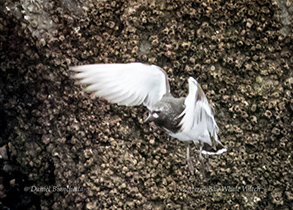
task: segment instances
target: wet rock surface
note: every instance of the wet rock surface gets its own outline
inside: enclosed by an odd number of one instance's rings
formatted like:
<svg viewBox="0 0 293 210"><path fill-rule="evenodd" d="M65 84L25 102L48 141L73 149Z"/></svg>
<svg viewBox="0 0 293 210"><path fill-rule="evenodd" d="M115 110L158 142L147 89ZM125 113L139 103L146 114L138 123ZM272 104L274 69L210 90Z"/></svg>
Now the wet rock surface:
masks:
<svg viewBox="0 0 293 210"><path fill-rule="evenodd" d="M23 0L5 2L0 7L0 66L0 144L0 185L1 209L289 209L292 204L292 117L293 109L292 90L293 76L292 5L287 1L191 1L72 1ZM83 92L83 88L70 79L68 66L95 63L133 62L134 61L155 64L162 67L168 74L171 87L175 96L187 95L187 77L192 76L198 80L215 109L215 114L220 130L220 137L228 149L227 153L219 156L205 157L203 171L194 146L192 153L196 171L193 177L187 168L184 143L169 137L157 128L143 123L145 109L141 107L121 107Z"/></svg>

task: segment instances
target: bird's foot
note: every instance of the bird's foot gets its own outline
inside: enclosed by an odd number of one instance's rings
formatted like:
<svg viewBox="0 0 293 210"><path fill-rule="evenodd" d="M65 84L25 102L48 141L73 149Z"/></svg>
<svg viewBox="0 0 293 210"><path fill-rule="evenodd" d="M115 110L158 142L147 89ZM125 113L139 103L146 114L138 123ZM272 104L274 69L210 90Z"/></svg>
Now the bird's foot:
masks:
<svg viewBox="0 0 293 210"><path fill-rule="evenodd" d="M202 163L204 159L202 155L202 152L200 150L199 155L199 159Z"/></svg>
<svg viewBox="0 0 293 210"><path fill-rule="evenodd" d="M188 167L192 175L194 175L194 167L191 160L187 160Z"/></svg>

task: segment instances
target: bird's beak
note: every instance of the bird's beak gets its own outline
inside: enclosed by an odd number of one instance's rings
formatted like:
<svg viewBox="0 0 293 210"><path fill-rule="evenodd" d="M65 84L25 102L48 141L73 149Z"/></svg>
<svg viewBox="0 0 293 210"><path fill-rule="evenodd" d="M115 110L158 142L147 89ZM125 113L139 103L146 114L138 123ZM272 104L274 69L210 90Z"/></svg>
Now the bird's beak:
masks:
<svg viewBox="0 0 293 210"><path fill-rule="evenodd" d="M150 122L154 120L154 118L151 113L150 111L148 114L148 116L144 121L144 123Z"/></svg>

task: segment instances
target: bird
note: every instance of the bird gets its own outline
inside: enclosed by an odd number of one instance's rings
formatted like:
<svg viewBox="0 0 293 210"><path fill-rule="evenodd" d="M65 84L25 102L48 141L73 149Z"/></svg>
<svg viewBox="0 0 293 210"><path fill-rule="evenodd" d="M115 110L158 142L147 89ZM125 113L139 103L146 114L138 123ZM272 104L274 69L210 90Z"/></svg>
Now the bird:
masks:
<svg viewBox="0 0 293 210"><path fill-rule="evenodd" d="M190 156L190 141L199 146L199 159L203 160L202 154L213 155L218 155L228 151L219 140L217 135L219 130L213 114L212 109L199 83L192 77L188 78L189 93L186 97L175 98L170 91L170 86L166 72L158 66L136 62L131 63L108 63L84 65L68 67L73 73L72 78L79 81L79 83L87 85L86 91L90 92L94 92L95 96L103 98L112 103L127 106L135 106L144 105L148 110L148 115L144 122L153 122L159 127L166 131L167 134L186 143L186 156L189 169L193 175L194 168Z"/></svg>

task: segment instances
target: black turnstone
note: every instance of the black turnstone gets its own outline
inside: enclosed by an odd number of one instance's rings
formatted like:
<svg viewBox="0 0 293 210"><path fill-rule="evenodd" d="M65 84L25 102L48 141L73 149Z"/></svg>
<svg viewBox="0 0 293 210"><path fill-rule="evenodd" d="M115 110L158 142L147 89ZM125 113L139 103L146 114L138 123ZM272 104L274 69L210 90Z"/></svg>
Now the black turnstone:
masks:
<svg viewBox="0 0 293 210"><path fill-rule="evenodd" d="M188 81L189 87L189 93L187 97L176 98L172 96L167 76L165 72L158 66L139 63L133 63L121 64L98 64L70 67L70 70L78 72L72 78L79 79L81 83L89 85L86 90L94 92L96 96L104 98L110 102L128 106L135 106L143 104L149 111L149 115L144 122L152 121L158 126L162 128L171 136L185 142L193 141L194 143L199 145L200 150L199 152L201 160L203 154L213 155L222 153L227 150L218 139L218 127L207 99L201 87L194 78L189 77ZM193 173L193 166L190 159L189 148L189 143L187 143L187 160L189 168Z"/></svg>

